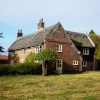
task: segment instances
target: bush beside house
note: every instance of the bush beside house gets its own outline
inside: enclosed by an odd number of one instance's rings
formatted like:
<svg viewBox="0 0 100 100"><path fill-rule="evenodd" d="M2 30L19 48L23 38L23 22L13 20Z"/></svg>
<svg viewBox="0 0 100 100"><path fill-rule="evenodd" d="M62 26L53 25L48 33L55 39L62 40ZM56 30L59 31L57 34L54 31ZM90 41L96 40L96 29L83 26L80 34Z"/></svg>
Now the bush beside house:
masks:
<svg viewBox="0 0 100 100"><path fill-rule="evenodd" d="M27 62L27 63L20 64L16 64L10 65L8 64L0 65L0 75L15 75L19 74L23 75L30 74L41 74L42 70L41 64L39 63L31 63Z"/></svg>

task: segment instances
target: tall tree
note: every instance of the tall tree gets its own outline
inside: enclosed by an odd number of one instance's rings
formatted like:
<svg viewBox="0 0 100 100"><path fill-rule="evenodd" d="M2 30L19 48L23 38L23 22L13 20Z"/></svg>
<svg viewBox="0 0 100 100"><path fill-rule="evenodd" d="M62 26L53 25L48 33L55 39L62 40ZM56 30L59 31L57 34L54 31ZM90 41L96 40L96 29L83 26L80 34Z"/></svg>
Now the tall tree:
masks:
<svg viewBox="0 0 100 100"><path fill-rule="evenodd" d="M3 46L0 45L0 52L4 52L4 50ZM0 33L0 38L3 38L2 34L4 33Z"/></svg>
<svg viewBox="0 0 100 100"><path fill-rule="evenodd" d="M88 33L90 34L94 34L96 33L92 30Z"/></svg>
<svg viewBox="0 0 100 100"><path fill-rule="evenodd" d="M48 48L46 49L41 50L38 54L37 52L36 59L37 60L43 61L42 62L42 75L45 76L45 66L46 68L45 64L46 66L46 61L52 62L56 61L56 53L52 50Z"/></svg>
<svg viewBox="0 0 100 100"><path fill-rule="evenodd" d="M92 29L89 34L90 38L91 38L95 45L95 58L99 60L100 60L100 36L99 36L96 34L95 33Z"/></svg>

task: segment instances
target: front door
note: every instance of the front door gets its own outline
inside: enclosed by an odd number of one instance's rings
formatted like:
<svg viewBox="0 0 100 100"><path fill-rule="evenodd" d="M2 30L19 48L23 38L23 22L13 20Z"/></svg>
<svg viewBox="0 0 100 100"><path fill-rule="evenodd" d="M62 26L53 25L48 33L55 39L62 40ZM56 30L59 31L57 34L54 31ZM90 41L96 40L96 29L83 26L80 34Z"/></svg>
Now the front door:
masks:
<svg viewBox="0 0 100 100"><path fill-rule="evenodd" d="M62 73L62 69L63 63L62 59L57 59L56 64L56 70L58 73Z"/></svg>

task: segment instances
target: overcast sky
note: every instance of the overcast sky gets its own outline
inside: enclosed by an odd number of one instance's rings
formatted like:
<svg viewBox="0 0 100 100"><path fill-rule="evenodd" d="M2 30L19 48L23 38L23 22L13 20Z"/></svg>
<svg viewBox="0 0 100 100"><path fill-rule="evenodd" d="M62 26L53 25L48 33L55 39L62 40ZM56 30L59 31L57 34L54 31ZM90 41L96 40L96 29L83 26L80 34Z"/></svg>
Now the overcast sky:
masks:
<svg viewBox="0 0 100 100"><path fill-rule="evenodd" d="M100 34L100 0L0 0L0 32L3 32L4 39L0 38L0 44L4 46L6 52L8 48L16 39L18 29L22 29L24 35L26 35L34 32L37 31L37 24L40 19L43 18L45 23L45 27L47 27L57 23L57 22L61 22L62 26L67 30L72 31L84 33L85 31L89 33L92 28L96 33L96 34Z"/></svg>

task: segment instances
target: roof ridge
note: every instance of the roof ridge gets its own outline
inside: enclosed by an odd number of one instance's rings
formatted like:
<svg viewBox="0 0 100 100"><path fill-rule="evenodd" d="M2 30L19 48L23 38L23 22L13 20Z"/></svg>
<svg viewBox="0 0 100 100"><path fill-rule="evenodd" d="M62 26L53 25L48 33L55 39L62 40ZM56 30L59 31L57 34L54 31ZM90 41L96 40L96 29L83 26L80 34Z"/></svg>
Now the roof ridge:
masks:
<svg viewBox="0 0 100 100"><path fill-rule="evenodd" d="M74 33L80 34L84 34L86 33L77 32L66 30L64 31Z"/></svg>
<svg viewBox="0 0 100 100"><path fill-rule="evenodd" d="M45 28L43 28L34 32L21 37L16 38L19 39L21 39L27 37L31 35L34 35L34 36L38 34L38 32L40 32L44 30L54 26L60 23L61 22L59 22L55 24ZM37 34L35 34L35 33L36 33Z"/></svg>

